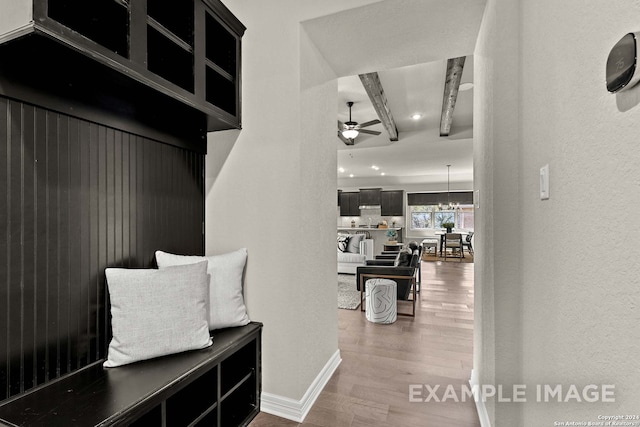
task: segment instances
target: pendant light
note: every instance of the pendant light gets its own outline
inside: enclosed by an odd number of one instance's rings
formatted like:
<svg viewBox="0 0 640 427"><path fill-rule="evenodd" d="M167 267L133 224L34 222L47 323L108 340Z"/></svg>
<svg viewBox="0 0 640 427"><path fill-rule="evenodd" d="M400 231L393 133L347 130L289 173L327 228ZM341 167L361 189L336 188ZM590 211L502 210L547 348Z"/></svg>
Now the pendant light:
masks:
<svg viewBox="0 0 640 427"><path fill-rule="evenodd" d="M440 210L450 210L457 209L459 208L459 204L455 204L450 201L450 164L447 165L447 204L444 208L442 204L443 203L439 203L438 208Z"/></svg>

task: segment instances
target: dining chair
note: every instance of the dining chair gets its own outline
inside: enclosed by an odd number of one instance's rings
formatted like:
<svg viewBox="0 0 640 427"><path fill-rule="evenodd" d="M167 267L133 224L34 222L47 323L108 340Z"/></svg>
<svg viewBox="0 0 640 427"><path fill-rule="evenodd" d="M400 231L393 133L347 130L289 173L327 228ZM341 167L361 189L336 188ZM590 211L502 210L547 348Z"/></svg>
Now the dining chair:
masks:
<svg viewBox="0 0 640 427"><path fill-rule="evenodd" d="M445 262L447 257L448 249L451 249L451 257L459 258L460 263L464 257L463 244L462 239L462 235L458 233L446 233L444 237L444 249L443 247ZM453 255L457 253L457 257Z"/></svg>
<svg viewBox="0 0 640 427"><path fill-rule="evenodd" d="M470 231L463 241L463 247L466 247L470 254L473 255L474 251L473 253L472 239L474 232Z"/></svg>

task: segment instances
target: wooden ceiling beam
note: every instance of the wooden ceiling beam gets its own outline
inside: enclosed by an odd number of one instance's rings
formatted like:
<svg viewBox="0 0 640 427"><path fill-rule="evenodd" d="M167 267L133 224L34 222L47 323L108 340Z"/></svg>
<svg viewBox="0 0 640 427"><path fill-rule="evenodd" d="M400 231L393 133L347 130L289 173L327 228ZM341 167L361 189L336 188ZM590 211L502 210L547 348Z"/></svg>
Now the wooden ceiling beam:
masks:
<svg viewBox="0 0 640 427"><path fill-rule="evenodd" d="M377 72L358 75L373 105L380 120L387 131L388 132L390 141L398 141L398 131L393 116L387 103L387 100Z"/></svg>
<svg viewBox="0 0 640 427"><path fill-rule="evenodd" d="M440 136L449 136L453 119L453 115L458 94L463 70L466 57L458 57L449 59L448 58L447 65L446 76L444 89L440 128Z"/></svg>

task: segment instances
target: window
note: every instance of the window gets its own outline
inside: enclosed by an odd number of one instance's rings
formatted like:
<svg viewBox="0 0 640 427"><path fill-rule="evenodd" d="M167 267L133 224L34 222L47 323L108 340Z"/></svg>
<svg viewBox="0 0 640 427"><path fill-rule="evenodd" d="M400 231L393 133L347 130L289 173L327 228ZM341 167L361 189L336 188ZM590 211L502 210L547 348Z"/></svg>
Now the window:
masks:
<svg viewBox="0 0 640 427"><path fill-rule="evenodd" d="M446 228L441 224L446 223L455 223L455 211L436 211L435 214L435 228Z"/></svg>
<svg viewBox="0 0 640 427"><path fill-rule="evenodd" d="M410 226L411 230L429 229L442 228L443 223L451 222L455 223L455 228L474 229L474 216L473 205L463 205L461 204L458 209L452 210L438 210L438 205L415 205L409 206Z"/></svg>
<svg viewBox="0 0 640 427"><path fill-rule="evenodd" d="M411 229L423 229L432 227L432 206L411 206Z"/></svg>

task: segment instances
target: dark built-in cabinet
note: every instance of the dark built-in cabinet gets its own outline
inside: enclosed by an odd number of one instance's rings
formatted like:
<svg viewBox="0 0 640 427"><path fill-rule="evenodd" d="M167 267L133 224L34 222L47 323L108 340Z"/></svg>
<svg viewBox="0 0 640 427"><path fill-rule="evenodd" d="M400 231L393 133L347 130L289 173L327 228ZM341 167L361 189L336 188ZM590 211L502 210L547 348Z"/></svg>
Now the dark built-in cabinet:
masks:
<svg viewBox="0 0 640 427"><path fill-rule="evenodd" d="M359 204L362 206L380 206L381 202L381 188L373 188L371 189L360 189L359 194Z"/></svg>
<svg viewBox="0 0 640 427"><path fill-rule="evenodd" d="M381 191L381 216L404 216L404 199L404 190L394 190L392 191Z"/></svg>
<svg viewBox="0 0 640 427"><path fill-rule="evenodd" d="M245 426L256 416L260 408L261 378L261 323L251 323L245 326L214 331L214 345L206 349L185 352L114 368L104 369L101 364L96 364L0 406L0 425L77 426L203 426L210 427Z"/></svg>
<svg viewBox="0 0 640 427"><path fill-rule="evenodd" d="M360 206L359 192L340 192L340 216L360 216L360 211L359 204Z"/></svg>
<svg viewBox="0 0 640 427"><path fill-rule="evenodd" d="M59 109L56 100L62 97L67 101L75 101L73 114L89 116L96 107L110 111L118 119L141 122L159 133L184 136L185 128L194 128L187 136L202 139L206 132L241 127L240 98L240 69L241 37L246 29L219 0L182 0L175 2L157 0L17 0L33 8L33 20L25 24L16 21L16 29L0 34L2 61L0 75L16 82L16 87L0 89L4 95L30 101L50 108ZM38 55L25 55L24 52L38 52Z"/></svg>

